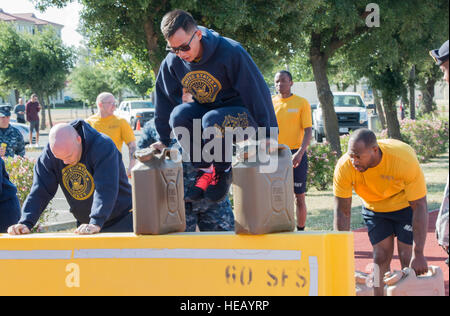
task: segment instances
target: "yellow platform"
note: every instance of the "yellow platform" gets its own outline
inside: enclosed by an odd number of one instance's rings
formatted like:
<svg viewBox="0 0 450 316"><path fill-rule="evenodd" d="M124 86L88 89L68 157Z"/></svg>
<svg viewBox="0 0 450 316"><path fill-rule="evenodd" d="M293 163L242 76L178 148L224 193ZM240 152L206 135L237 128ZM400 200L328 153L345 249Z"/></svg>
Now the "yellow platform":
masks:
<svg viewBox="0 0 450 316"><path fill-rule="evenodd" d="M21 236L0 235L0 295L172 295L217 296L253 295L257 296L288 295L355 295L353 237L351 232L284 233L255 236L236 235L232 232L222 233L183 233L155 236L137 236L129 233L82 236L71 234L36 234Z"/></svg>

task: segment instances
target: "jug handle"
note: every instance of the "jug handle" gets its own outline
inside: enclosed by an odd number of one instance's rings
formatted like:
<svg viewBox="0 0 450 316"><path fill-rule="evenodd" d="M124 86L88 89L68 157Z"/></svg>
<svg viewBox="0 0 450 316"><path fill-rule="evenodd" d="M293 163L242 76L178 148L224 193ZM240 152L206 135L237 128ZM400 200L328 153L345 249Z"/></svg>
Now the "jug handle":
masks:
<svg viewBox="0 0 450 316"><path fill-rule="evenodd" d="M283 144L279 144L277 141L276 143L271 139L266 139L264 143L264 141L259 141L257 147L260 148L263 144L266 148L266 153L270 155L280 150L290 150L288 146ZM247 159L256 155L258 151L256 150L254 151L244 151L241 155L242 159ZM244 149L245 150L245 146Z"/></svg>
<svg viewBox="0 0 450 316"><path fill-rule="evenodd" d="M405 269L401 271L387 272L384 277L383 280L386 285L390 286L395 284L400 281L403 277L409 273L409 271L405 271L406 267Z"/></svg>
<svg viewBox="0 0 450 316"><path fill-rule="evenodd" d="M134 157L141 162L146 162L151 160L159 151L158 149L154 148L146 148L139 150L134 153Z"/></svg>
<svg viewBox="0 0 450 316"><path fill-rule="evenodd" d="M166 159L167 157L171 158L173 157L170 155L174 154L176 158L177 159L171 159L177 163L180 157L180 153L178 150L171 148L164 148L161 154L160 159Z"/></svg>

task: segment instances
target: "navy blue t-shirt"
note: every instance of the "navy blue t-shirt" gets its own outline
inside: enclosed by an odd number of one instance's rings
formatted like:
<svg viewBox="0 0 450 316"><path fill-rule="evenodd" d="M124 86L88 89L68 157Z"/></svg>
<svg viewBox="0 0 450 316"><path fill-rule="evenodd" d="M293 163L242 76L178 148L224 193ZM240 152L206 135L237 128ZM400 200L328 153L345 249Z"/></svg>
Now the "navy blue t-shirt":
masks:
<svg viewBox="0 0 450 316"><path fill-rule="evenodd" d="M107 136L98 132L85 122L80 120L71 123L81 137L83 149L80 161L75 165L65 165L62 160L55 158L48 145L39 158L34 168L34 175L32 189L24 204L22 211L23 215L19 223L24 224L31 229L35 224L46 207L55 194L59 184L67 200L71 211L78 222L94 224L103 227L127 214L132 208L132 196L131 189L122 159L122 156L111 139Z"/></svg>

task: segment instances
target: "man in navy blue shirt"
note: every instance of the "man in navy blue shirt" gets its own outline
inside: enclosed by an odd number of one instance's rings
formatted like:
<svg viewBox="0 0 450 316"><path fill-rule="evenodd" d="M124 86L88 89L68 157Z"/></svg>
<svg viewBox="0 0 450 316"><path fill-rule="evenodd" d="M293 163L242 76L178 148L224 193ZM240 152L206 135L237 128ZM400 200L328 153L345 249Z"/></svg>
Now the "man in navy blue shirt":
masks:
<svg viewBox="0 0 450 316"><path fill-rule="evenodd" d="M187 141L178 135L178 139L184 152L190 154L190 160L198 171L196 183L188 192L185 198L188 202L196 201L204 197L215 202L223 200L226 196L231 182L231 162L226 153L231 151L222 140L221 159L206 160L204 156L204 150L214 139L223 138L226 128L254 128L255 132L260 128L264 128L264 138L270 134L270 128L277 130L277 122L269 90L262 75L250 56L238 42L221 36L214 31L198 25L189 13L181 10L175 10L166 14L161 23L161 30L166 40L169 53L162 63L156 80L155 123L159 140L151 146L160 150L170 145L171 129L177 134L188 130L189 134ZM202 136L203 130L215 127L221 134ZM182 102L183 90L193 96L193 102Z"/></svg>
<svg viewBox="0 0 450 316"><path fill-rule="evenodd" d="M0 158L0 233L6 233L8 227L13 224L17 222L20 217L20 204L16 194L17 190L16 186L12 183L11 183L5 167L5 164L2 158Z"/></svg>
<svg viewBox="0 0 450 316"><path fill-rule="evenodd" d="M100 232L132 232L132 200L131 189L122 160L122 156L111 139L107 136L98 132L83 121L75 121L69 124L59 124L52 128L49 135L49 143L35 165L32 189L22 208L22 216L18 224L9 227L8 233L14 235L25 234L29 233L38 220L41 214L55 194L59 184L67 200L71 211L78 222L78 227L75 233L82 234L94 234Z"/></svg>

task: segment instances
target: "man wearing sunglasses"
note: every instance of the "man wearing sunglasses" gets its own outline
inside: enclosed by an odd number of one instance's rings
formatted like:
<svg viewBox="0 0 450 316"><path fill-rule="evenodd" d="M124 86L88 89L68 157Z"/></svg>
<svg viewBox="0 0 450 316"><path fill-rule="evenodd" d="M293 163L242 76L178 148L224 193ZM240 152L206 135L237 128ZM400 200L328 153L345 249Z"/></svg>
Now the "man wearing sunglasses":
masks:
<svg viewBox="0 0 450 316"><path fill-rule="evenodd" d="M190 153L190 160L198 171L196 184L186 193L186 201L195 201L205 198L216 202L224 199L227 195L231 180L231 161L224 156L231 151L225 147L224 134L225 128L243 128L252 127L256 130L261 127L266 129L265 136L269 136L271 127L276 131L278 126L269 90L259 70L249 55L238 42L221 36L214 31L197 25L192 16L187 11L175 10L166 14L161 23L161 30L166 40L169 53L162 63L157 77L156 88L156 101L155 124L160 140L151 146L161 150L170 144L170 134L173 129L176 135L180 129L189 131L189 142L178 139L184 152ZM222 137L222 158L208 161L204 160L203 150L210 141ZM222 134L203 139L201 135L206 128L215 127ZM193 96L193 102L182 102L183 89ZM200 124L201 133L194 133ZM195 153L202 153L201 157Z"/></svg>

